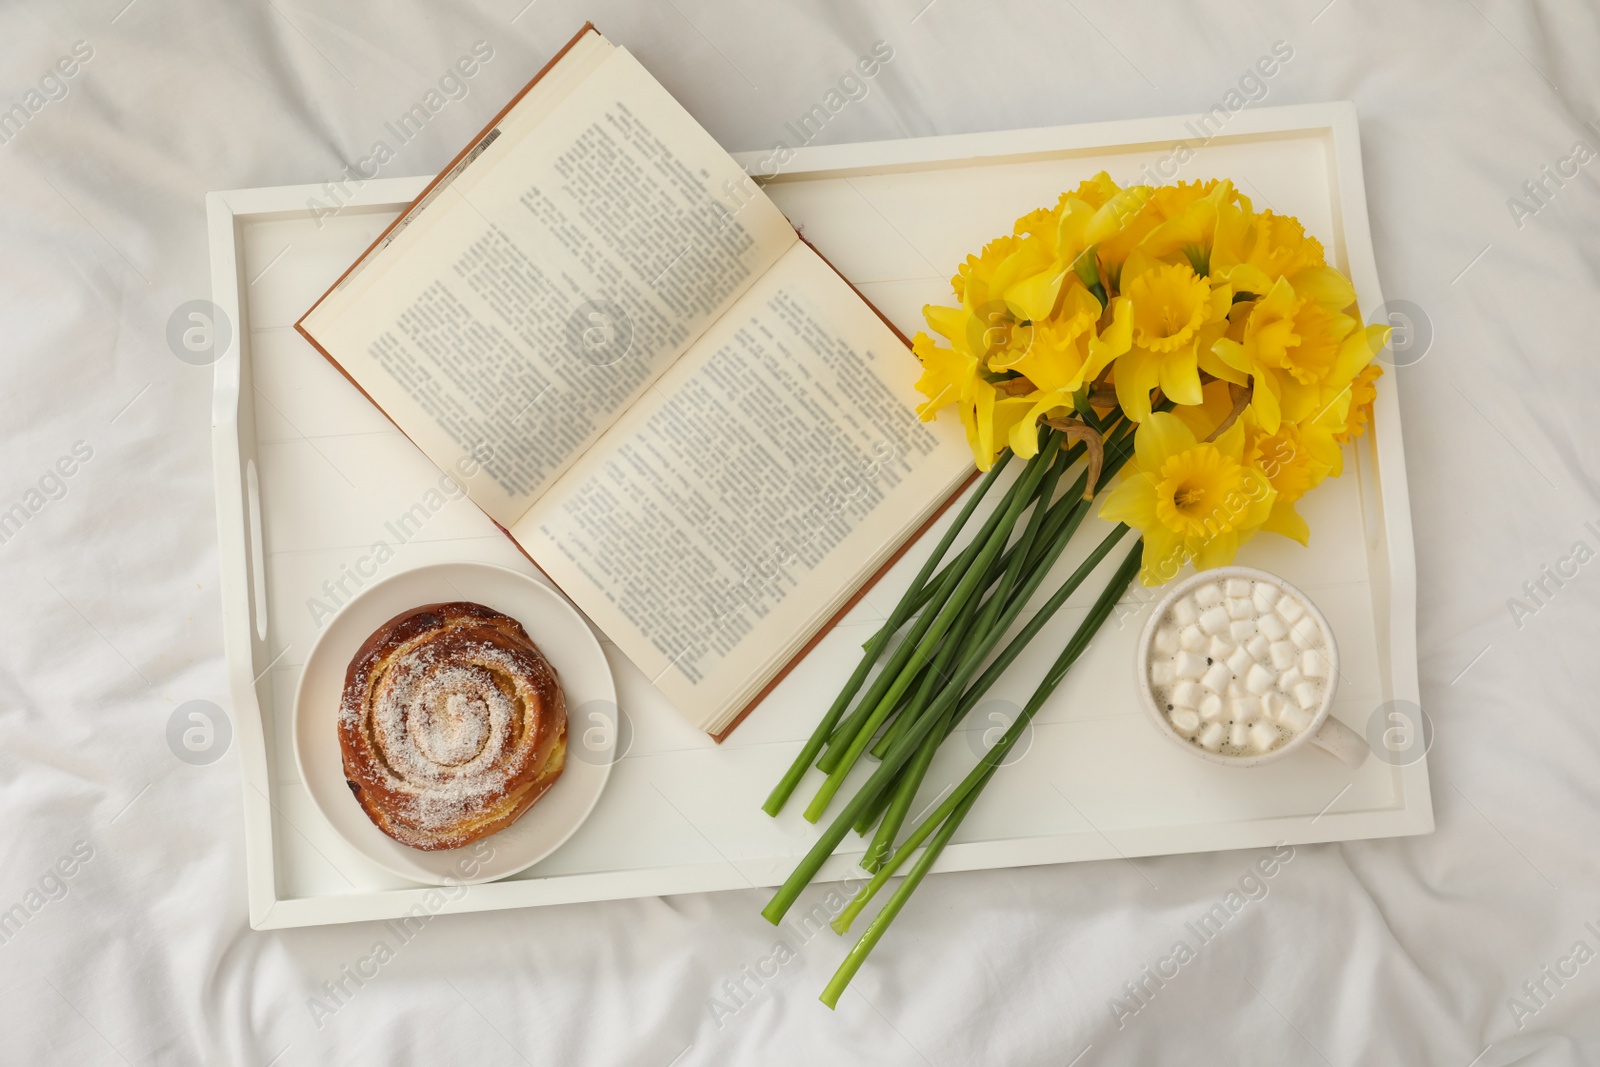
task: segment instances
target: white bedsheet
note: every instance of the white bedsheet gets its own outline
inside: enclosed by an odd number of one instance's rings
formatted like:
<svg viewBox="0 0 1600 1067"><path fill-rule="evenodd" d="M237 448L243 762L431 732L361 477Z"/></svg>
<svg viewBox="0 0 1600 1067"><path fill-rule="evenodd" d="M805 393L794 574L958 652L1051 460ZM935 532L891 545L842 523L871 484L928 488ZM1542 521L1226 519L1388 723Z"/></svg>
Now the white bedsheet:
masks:
<svg viewBox="0 0 1600 1067"><path fill-rule="evenodd" d="M4 364L0 507L41 505L0 548L0 908L37 909L0 948L0 1063L11 1064L938 1064L1574 1064L1600 1062L1600 699L1576 673L1594 660L1600 569L1571 555L1577 542L1600 550L1597 306L1600 287L1600 8L1582 3L1215 0L1199 5L888 0L876 4L478 0L446 4L73 0L0 11L0 108L24 105L0 144ZM632 50L730 150L770 146L879 40L894 60L821 134L833 142L1190 112L1220 101L1281 40L1294 52L1257 103L1356 100L1383 291L1423 307L1436 333L1429 354L1399 373L1419 567L1422 694L1438 735L1430 758L1438 832L1423 838L1297 848L1254 901L1164 985L1144 976L1265 853L1230 853L934 876L921 889L833 1014L815 999L848 943L822 934L757 984L776 934L757 914L766 893L744 892L445 917L432 922L359 986L347 977L387 934L374 923L257 934L246 923L237 757L191 766L168 749L167 720L187 700L226 702L209 438L211 373L175 359L165 332L175 307L209 295L203 193L213 189L334 180L481 40L494 54L381 173L434 172L587 17ZM346 984L337 1012L311 1010L324 981Z"/></svg>

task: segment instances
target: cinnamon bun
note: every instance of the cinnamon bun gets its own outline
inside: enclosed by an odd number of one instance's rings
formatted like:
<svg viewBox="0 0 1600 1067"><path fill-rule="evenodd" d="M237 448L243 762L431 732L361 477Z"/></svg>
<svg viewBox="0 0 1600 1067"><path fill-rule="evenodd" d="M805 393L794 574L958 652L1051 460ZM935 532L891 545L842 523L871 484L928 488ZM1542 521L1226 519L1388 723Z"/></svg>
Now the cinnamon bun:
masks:
<svg viewBox="0 0 1600 1067"><path fill-rule="evenodd" d="M337 725L347 783L366 814L384 833L410 847L430 851L461 847L511 825L539 799L563 772L566 743L566 708L555 670L516 620L477 603L457 602L426 605L392 618L368 638L348 667Z"/></svg>

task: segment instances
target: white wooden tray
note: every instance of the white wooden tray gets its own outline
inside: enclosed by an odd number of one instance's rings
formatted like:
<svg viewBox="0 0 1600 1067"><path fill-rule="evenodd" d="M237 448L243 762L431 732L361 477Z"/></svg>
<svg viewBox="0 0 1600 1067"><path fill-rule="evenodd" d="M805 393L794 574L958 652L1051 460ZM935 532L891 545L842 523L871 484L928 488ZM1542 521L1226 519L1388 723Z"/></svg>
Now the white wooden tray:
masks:
<svg viewBox="0 0 1600 1067"><path fill-rule="evenodd" d="M368 181L333 215L321 186L218 192L208 196L214 300L232 328L216 366L213 432L228 665L244 792L251 925L268 928L394 917L412 909L464 911L778 884L817 834L799 815L817 772L776 821L758 807L856 661L854 657L924 557L914 550L720 747L692 728L609 643L623 717L620 758L596 812L570 842L521 876L446 892L417 886L375 867L343 842L319 815L297 773L288 733L296 681L332 592L431 561L480 560L535 572L471 503L434 496L441 474L292 329L292 323L428 180L424 177ZM1177 178L1233 177L1258 205L1298 215L1354 281L1365 314L1382 304L1370 241L1353 104L1245 110L1202 146L1181 117L797 150L776 175L769 151L739 157L805 235L909 334L921 328L921 305L949 300L948 277L964 255L1100 168L1130 184L1187 140L1195 152ZM1219 768L1185 756L1151 731L1135 701L1131 662L1142 615L1131 600L1039 715L1025 756L998 774L935 870L955 870L1414 834L1433 829L1425 762L1369 761L1355 773L1313 750L1253 772ZM1360 732L1386 700L1418 701L1414 624L1414 564L1394 373L1381 378L1374 433L1348 452L1345 477L1325 483L1301 505L1314 533L1311 549L1263 535L1238 560L1278 572L1310 593L1334 625L1346 665L1334 714ZM945 745L914 813L975 761L984 735L1014 715L1092 597L1093 578L972 717L976 728ZM421 503L427 518L401 538L395 521ZM852 868L854 856L834 857L822 877L839 878ZM382 541L395 555L379 565L370 550ZM573 721L575 735L608 723Z"/></svg>

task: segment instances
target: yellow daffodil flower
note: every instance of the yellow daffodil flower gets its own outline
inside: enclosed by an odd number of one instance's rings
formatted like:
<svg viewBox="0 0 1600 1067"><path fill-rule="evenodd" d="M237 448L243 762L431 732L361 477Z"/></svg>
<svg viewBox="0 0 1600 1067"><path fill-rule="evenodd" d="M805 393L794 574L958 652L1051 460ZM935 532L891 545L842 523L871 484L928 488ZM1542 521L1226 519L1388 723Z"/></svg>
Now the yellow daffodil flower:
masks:
<svg viewBox="0 0 1600 1067"><path fill-rule="evenodd" d="M1275 432L1280 420L1303 422L1326 405L1329 391L1340 392L1381 346L1389 327L1358 328L1360 320L1342 310L1354 304L1354 292L1336 272L1327 271L1338 283L1317 272L1301 275L1308 283L1304 294L1298 292L1288 278L1279 278L1262 298L1234 312L1235 317L1244 316L1242 339L1224 336L1212 343L1211 352L1236 371L1249 375L1254 382L1253 404L1267 432Z"/></svg>
<svg viewBox="0 0 1600 1067"><path fill-rule="evenodd" d="M1032 436L1036 451L1037 434L1033 420L1027 417L1033 405L1027 398L1005 395L986 379L976 378L971 387L971 403L962 403L960 411L969 444L979 470L990 470L1001 452L1022 433Z"/></svg>
<svg viewBox="0 0 1600 1067"><path fill-rule="evenodd" d="M1100 512L1102 518L1125 523L1141 532L1144 540L1140 577L1145 585L1156 586L1172 578L1187 560L1202 570L1231 563L1238 549L1269 517L1277 494L1267 476L1244 461L1245 425L1239 421L1211 442L1199 442L1180 418L1167 412L1154 412L1141 422L1135 437L1135 458L1123 480L1110 494Z"/></svg>
<svg viewBox="0 0 1600 1067"><path fill-rule="evenodd" d="M927 334L919 332L913 339L913 351L922 364L922 374L915 386L927 399L916 409L922 421L932 421L938 412L951 404L960 403L970 395L971 383L976 379L979 365L977 359L968 353L964 347L941 348Z"/></svg>
<svg viewBox="0 0 1600 1067"><path fill-rule="evenodd" d="M980 363L957 338L949 349L939 346L925 333L918 333L913 340L913 351L922 363L923 372L915 387L928 398L916 410L922 421L932 421L943 408L956 405L977 465L982 470L989 470L999 453L1011 442L1015 425L1024 419L1034 405L1025 398L1004 394L980 374Z"/></svg>
<svg viewBox="0 0 1600 1067"><path fill-rule="evenodd" d="M1349 413L1343 429L1335 431L1334 438L1341 445L1361 436L1369 424L1376 395L1376 380L1384 372L1380 363L1372 362L1362 369L1351 382L1351 392Z"/></svg>
<svg viewBox="0 0 1600 1067"><path fill-rule="evenodd" d="M1296 502L1330 473L1329 448L1336 454L1339 449L1332 442L1332 430L1313 422L1303 427L1282 421L1276 432L1270 434L1261 429L1250 411L1242 420L1246 426L1244 462L1264 475L1275 490L1274 505L1261 527L1264 532L1278 533L1305 545L1309 543L1309 526L1294 508Z"/></svg>
<svg viewBox="0 0 1600 1067"><path fill-rule="evenodd" d="M1195 273L1203 277L1208 276L1220 205L1234 203L1238 197L1231 182L1214 180L1204 183L1181 183L1156 189L1148 209L1150 217L1160 221L1139 241L1139 252L1170 263L1180 256L1189 263Z"/></svg>
<svg viewBox="0 0 1600 1067"><path fill-rule="evenodd" d="M1207 350L1223 333L1232 295L1226 287L1214 288L1186 263L1170 264L1149 260L1126 282L1121 299L1132 306L1132 335L1130 349L1116 363L1115 384L1119 403L1128 418L1141 422L1151 414L1150 391L1159 386L1167 397L1179 404L1199 404L1203 400L1198 372L1198 353L1203 345Z"/></svg>
<svg viewBox="0 0 1600 1067"><path fill-rule="evenodd" d="M1071 408L1073 394L1096 378L1115 359L1128 351L1132 332L1132 306L1124 302L1114 307L1111 321L1096 335L1095 328L1099 313L1099 302L1075 281L1076 289L1066 305L1077 310L1037 324L1031 349L1004 369L1016 371L1036 388L1025 398L1031 406L1026 416L1013 427L1009 444L1019 457L1032 457L1037 451L1037 434L1033 431L1039 419L1060 408Z"/></svg>
<svg viewBox="0 0 1600 1067"><path fill-rule="evenodd" d="M1238 204L1222 202L1217 205L1213 249L1210 264L1211 274L1232 284L1237 291L1263 296L1279 278L1295 279L1303 272L1325 267L1324 251L1319 241L1305 234L1302 224L1293 217L1277 215L1270 211L1253 214L1248 200L1241 198Z"/></svg>

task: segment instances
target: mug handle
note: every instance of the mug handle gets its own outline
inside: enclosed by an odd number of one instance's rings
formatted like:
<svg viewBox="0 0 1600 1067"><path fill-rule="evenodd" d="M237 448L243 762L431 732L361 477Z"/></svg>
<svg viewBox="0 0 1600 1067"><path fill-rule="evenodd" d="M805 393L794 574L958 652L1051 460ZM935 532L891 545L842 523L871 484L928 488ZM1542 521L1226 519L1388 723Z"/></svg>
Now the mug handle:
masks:
<svg viewBox="0 0 1600 1067"><path fill-rule="evenodd" d="M1369 756L1370 746L1364 737L1335 718L1330 714L1310 738L1311 744L1339 759L1351 768L1358 768Z"/></svg>

